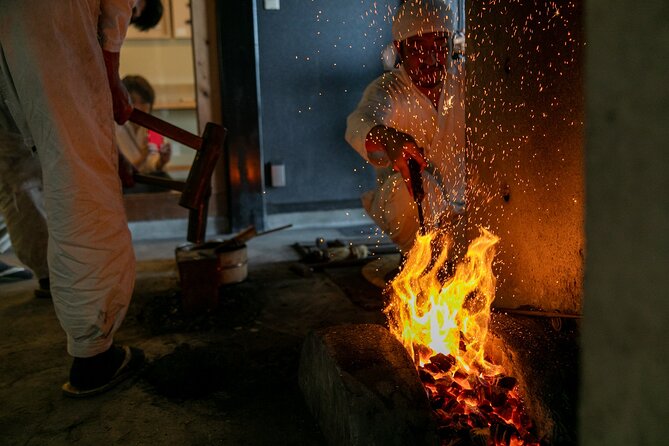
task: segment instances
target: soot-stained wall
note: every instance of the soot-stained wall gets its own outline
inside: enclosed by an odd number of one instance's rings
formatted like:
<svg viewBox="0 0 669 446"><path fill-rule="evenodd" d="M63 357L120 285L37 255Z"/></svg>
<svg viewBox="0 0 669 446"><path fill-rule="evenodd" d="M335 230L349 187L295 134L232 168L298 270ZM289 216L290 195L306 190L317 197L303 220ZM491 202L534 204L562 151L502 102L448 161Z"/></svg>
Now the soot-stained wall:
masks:
<svg viewBox="0 0 669 446"><path fill-rule="evenodd" d="M669 441L669 322L669 156L669 89L666 82L669 69L669 8L667 2L644 2L642 7L621 1L591 0L586 5L587 46L586 51L586 166L587 192L586 223L587 251L582 339L582 357L580 424L580 446L666 445Z"/></svg>
<svg viewBox="0 0 669 446"><path fill-rule="evenodd" d="M257 26L259 50L260 106L263 160L265 164L282 162L285 166L286 187L272 188L266 171L265 201L267 213L359 206L360 193L373 187L374 172L344 140L346 117L355 108L366 85L382 73L381 51L390 41L390 20L398 0L369 1L281 0L279 10L265 10L259 0L257 11Z"/></svg>
<svg viewBox="0 0 669 446"><path fill-rule="evenodd" d="M512 307L530 305L549 310L580 312L584 255L583 216L584 210L583 141L584 102L582 84L582 57L584 40L582 29L582 5L572 2L546 2L535 0L508 2L478 0L468 2L467 118L470 177L474 186L470 202L470 225L482 224L501 237L496 266L499 282L496 305Z"/></svg>

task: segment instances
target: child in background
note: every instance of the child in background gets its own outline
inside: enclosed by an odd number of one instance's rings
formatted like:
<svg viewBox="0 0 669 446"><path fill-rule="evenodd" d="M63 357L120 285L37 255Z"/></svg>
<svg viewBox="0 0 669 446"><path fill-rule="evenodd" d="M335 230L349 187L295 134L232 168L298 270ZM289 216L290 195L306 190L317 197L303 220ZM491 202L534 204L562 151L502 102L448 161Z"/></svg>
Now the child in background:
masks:
<svg viewBox="0 0 669 446"><path fill-rule="evenodd" d="M164 170L171 157L171 145L159 134L148 130L129 121L121 126L117 126L116 139L120 152L134 167L141 174L169 178L169 174ZM155 93L151 85L144 77L137 75L127 75L122 81L129 93L133 107L147 113L151 113L155 99ZM137 184L126 192L130 193L167 191L168 190L157 186Z"/></svg>

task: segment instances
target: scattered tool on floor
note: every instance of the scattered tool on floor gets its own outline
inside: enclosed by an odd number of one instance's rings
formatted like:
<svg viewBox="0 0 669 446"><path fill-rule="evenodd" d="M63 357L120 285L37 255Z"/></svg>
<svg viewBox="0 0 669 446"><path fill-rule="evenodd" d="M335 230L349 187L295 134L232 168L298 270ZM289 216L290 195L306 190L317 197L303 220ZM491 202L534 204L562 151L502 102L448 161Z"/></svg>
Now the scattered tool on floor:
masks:
<svg viewBox="0 0 669 446"><path fill-rule="evenodd" d="M211 177L218 159L222 153L224 140L227 132L225 128L212 122L207 123L202 137L195 135L150 114L134 109L130 117L130 121L187 146L197 151L186 181L182 182L143 175L134 175L137 182L162 186L181 192L179 204L189 210L189 219L187 241L199 244L204 242L209 197L211 193Z"/></svg>
<svg viewBox="0 0 669 446"><path fill-rule="evenodd" d="M323 237L318 237L314 246L295 242L292 246L299 254L302 262L308 265L311 270L320 270L325 268L351 266L366 263L374 257L383 254L389 254L398 252L396 246L392 244L384 244L374 243L368 244L357 241L344 242L340 240L326 241Z"/></svg>
<svg viewBox="0 0 669 446"><path fill-rule="evenodd" d="M269 234L292 227L292 224L288 224L283 226L260 232L257 232L255 226L249 226L231 238L220 242L213 242L218 244L214 249L215 252L220 252L227 249L232 246L241 246L253 238Z"/></svg>

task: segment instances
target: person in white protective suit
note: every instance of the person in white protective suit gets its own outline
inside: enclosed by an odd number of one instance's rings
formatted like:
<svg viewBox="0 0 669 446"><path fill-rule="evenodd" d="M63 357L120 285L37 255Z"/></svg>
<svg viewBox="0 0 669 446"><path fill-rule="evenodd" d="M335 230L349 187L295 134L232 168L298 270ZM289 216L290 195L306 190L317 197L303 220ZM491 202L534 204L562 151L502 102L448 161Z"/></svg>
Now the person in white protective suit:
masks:
<svg viewBox="0 0 669 446"><path fill-rule="evenodd" d="M412 246L419 224L411 186L408 161L411 157L421 166L425 196L423 203L426 224L434 226L453 219L464 211L466 182L464 140L464 75L462 66L451 57L450 42L455 30L458 4L454 1L442 0L407 0L399 8L392 23L392 35L400 60L399 67L382 75L369 85L357 107L347 118L346 140L365 159L377 168L377 188L362 195L363 206L380 228L406 253Z"/></svg>
<svg viewBox="0 0 669 446"><path fill-rule="evenodd" d="M137 370L143 361L143 351L113 344L113 338L127 311L135 280L135 260L123 205L118 170L118 155L113 142L114 122L125 123L132 109L118 74L119 54L136 0L59 0L57 8L48 0L0 0L0 176L0 207L7 220L14 245L20 258L41 277L49 277L54 306L59 320L67 336L67 352L74 357L67 382L62 388L66 396L89 396L107 390ZM24 249L21 236L44 240L39 231L48 230L48 271L39 259L29 260L36 251L35 245ZM39 164L41 168L44 208L34 196L40 189ZM48 217L47 226L43 225L45 213Z"/></svg>
<svg viewBox="0 0 669 446"><path fill-rule="evenodd" d="M10 113L0 113L0 128L11 129L0 135L0 219L4 217L4 221L0 221L0 236L9 235L16 255L22 263L30 268L37 278L39 285L34 294L39 298L51 298L49 274L47 258L47 243L48 237L42 192L41 168L36 151L31 154L25 150L14 149L25 145L15 124L7 119ZM130 23L141 31L146 31L154 27L161 20L163 13L162 0L135 0ZM0 281L6 276L16 276L27 279L32 278L32 274L25 269L4 264L6 268L0 265ZM0 253L9 248L0 242ZM4 103L0 103L0 108L5 107ZM125 179L132 184L132 179ZM6 233L1 229L6 227Z"/></svg>

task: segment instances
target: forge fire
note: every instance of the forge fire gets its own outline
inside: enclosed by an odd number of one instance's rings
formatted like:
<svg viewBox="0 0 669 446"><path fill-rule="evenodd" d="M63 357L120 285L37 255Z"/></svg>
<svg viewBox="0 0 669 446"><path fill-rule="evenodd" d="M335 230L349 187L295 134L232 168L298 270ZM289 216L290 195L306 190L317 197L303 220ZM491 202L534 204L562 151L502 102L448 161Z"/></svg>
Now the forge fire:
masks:
<svg viewBox="0 0 669 446"><path fill-rule="evenodd" d="M501 367L490 362L484 351L491 311L490 307L495 295L496 279L491 268L499 238L487 230L481 228L479 237L472 241L463 260L453 268L449 254L452 243L445 231L435 231L418 236L401 271L391 284L389 304L385 310L388 317L391 331L403 344L413 358L437 418L440 440L443 445L471 444L492 445L540 445L533 424L524 409L515 378L506 375Z"/></svg>

